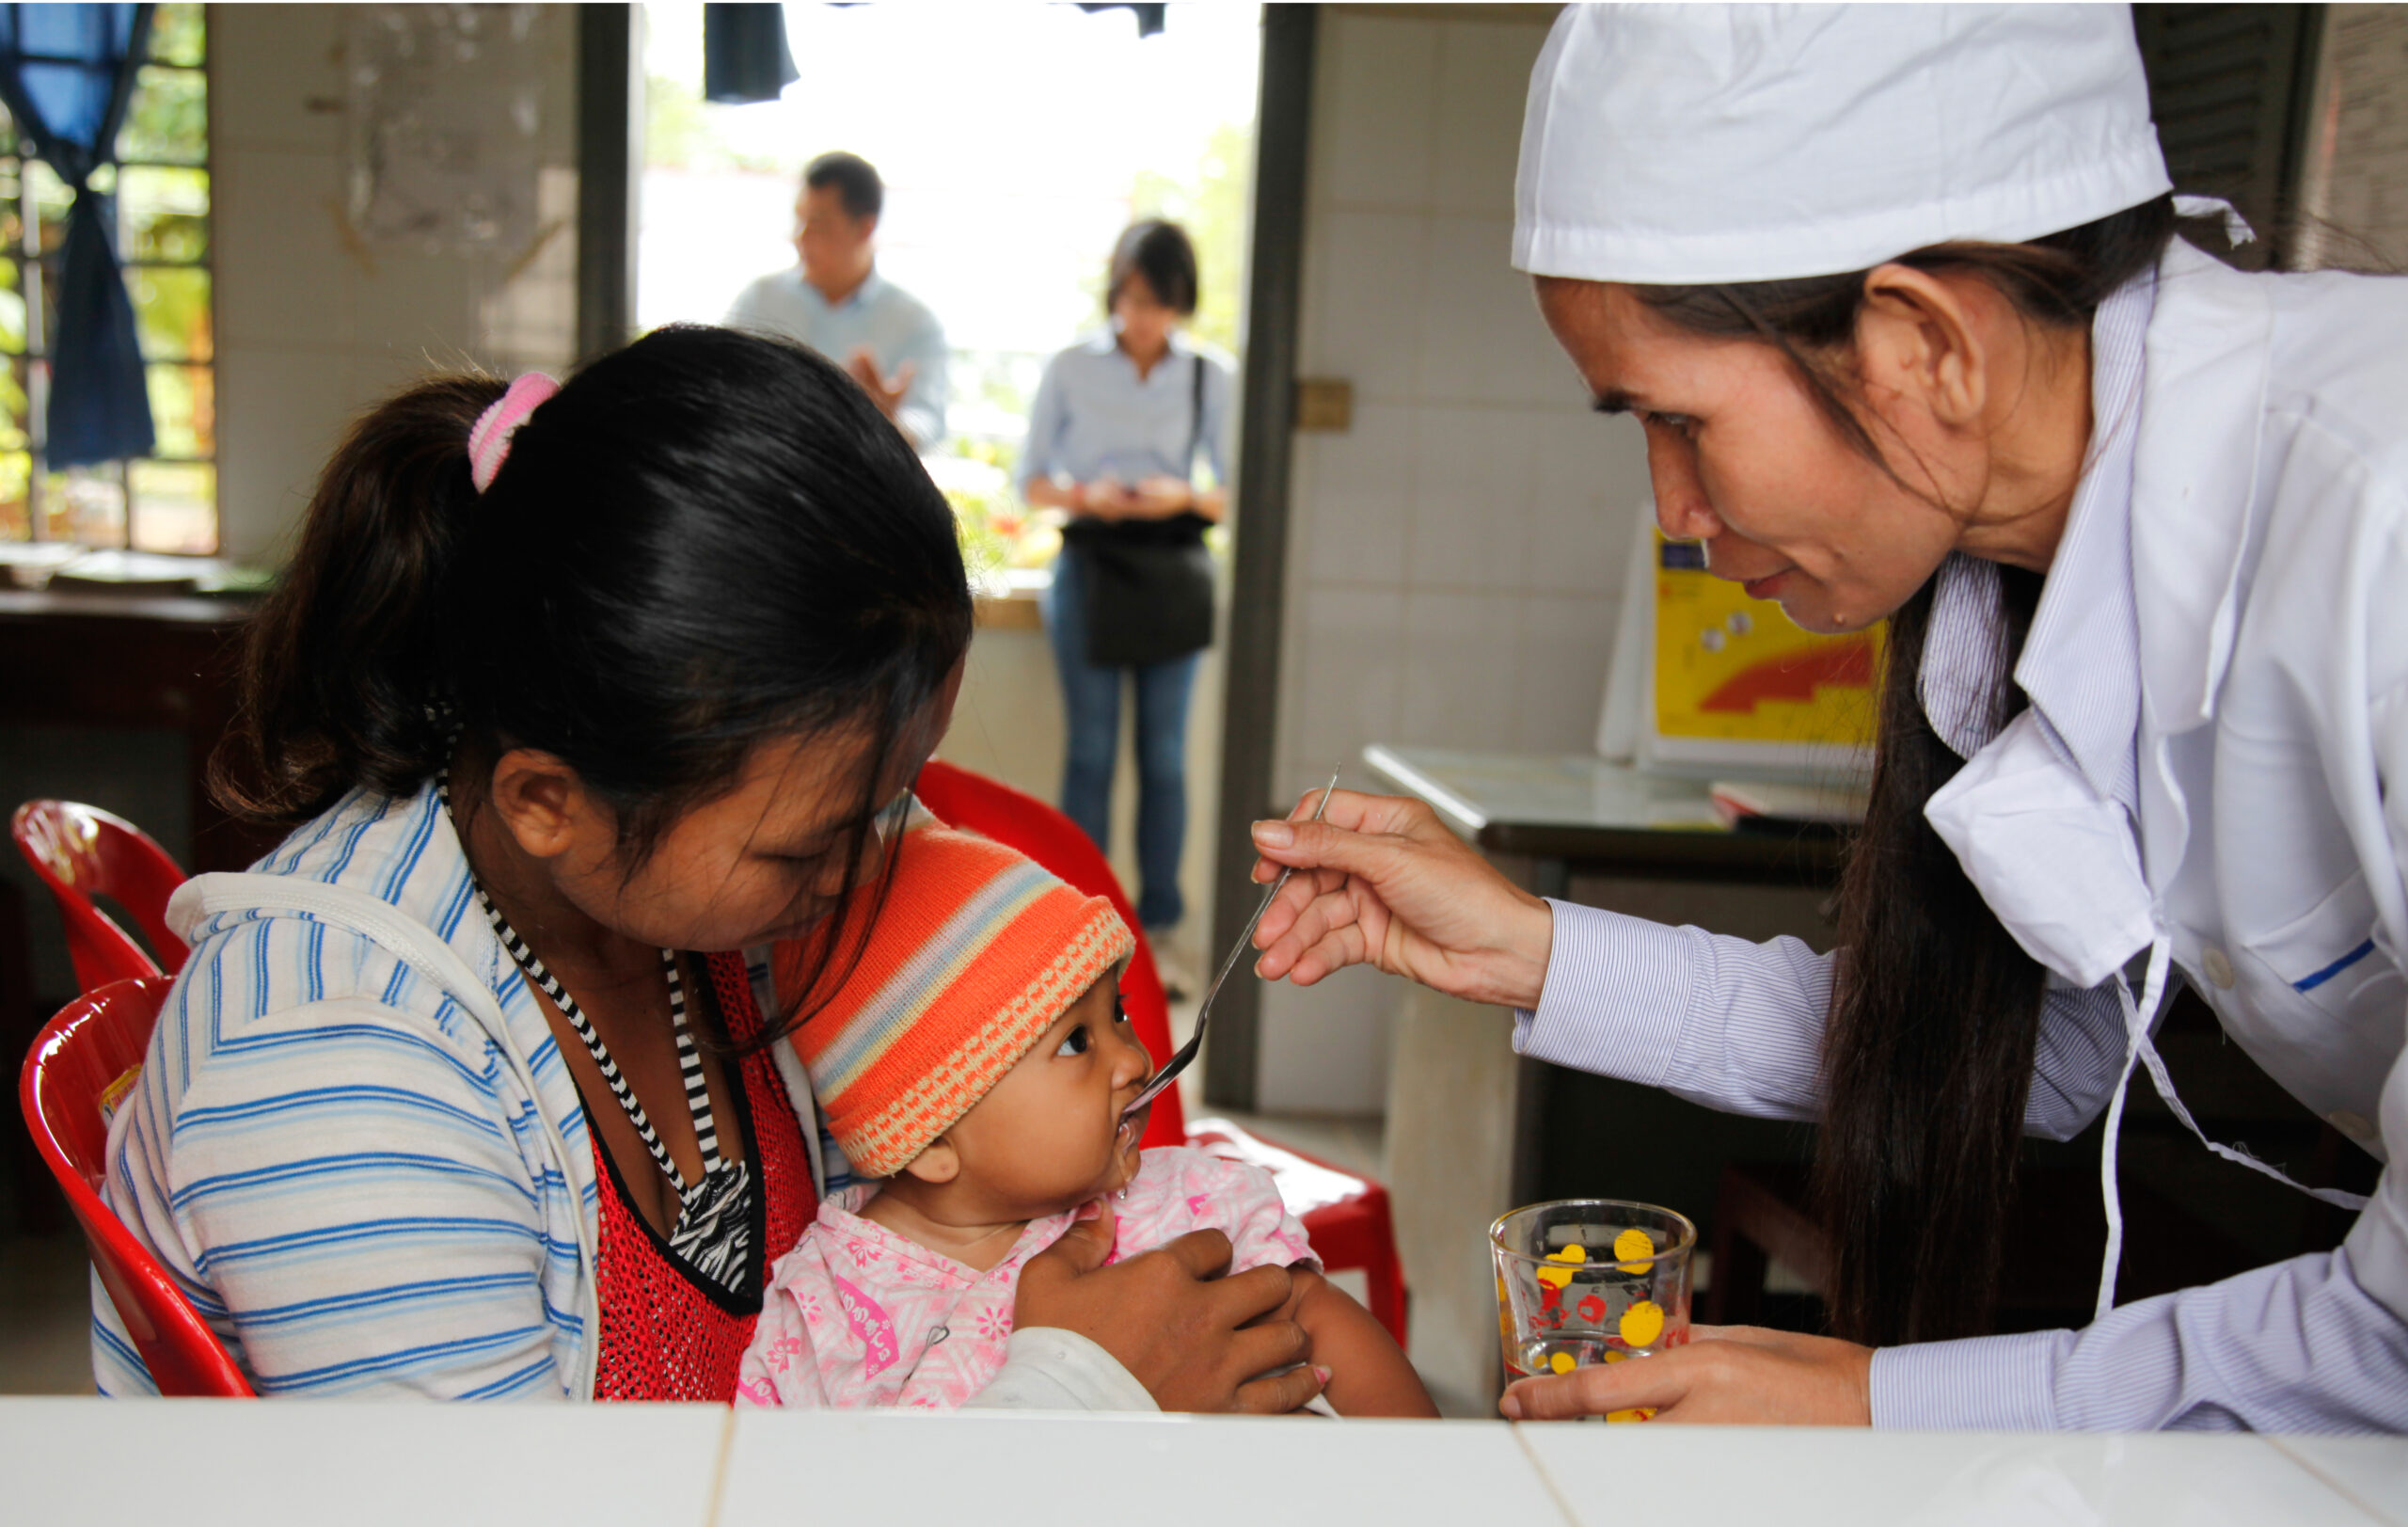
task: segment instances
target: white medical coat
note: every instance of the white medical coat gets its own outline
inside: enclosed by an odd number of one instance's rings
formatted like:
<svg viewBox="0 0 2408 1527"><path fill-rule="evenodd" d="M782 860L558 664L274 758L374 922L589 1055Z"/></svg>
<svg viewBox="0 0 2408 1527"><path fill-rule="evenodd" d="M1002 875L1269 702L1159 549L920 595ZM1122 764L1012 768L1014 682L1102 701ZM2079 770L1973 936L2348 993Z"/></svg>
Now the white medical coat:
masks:
<svg viewBox="0 0 2408 1527"><path fill-rule="evenodd" d="M2141 856L2175 960L2238 1044L2299 1100L2385 1162L2408 1144L2408 988L2400 970L2408 950L2408 281L2352 276L2243 274L2178 243L2165 257L2149 332L2131 515L2144 693L2139 750ZM2400 1319L2408 1322L2408 1180L2388 1169L2347 1243L2358 1282Z"/></svg>
<svg viewBox="0 0 2408 1527"><path fill-rule="evenodd" d="M2408 991L2400 963L2408 947L2408 789L2384 790L2408 775L2408 279L2239 273L2179 243L2164 256L2147 328L2129 518L2140 676L2137 836L2156 929L2234 1040L2297 1098L2384 1162L2408 1140ZM2286 1429L2408 1429L2408 1182L2388 1167L2342 1249L2121 1309L2082 1332L2044 1332L1886 1349L1874 1361L1877 1424L2000 1428L2255 1425ZM1654 1085L1733 1111L1805 1119L1820 1112L1819 1043L1831 960L1786 938L1763 946L1559 903L1554 951L1540 1008L1517 1016L1515 1045L1527 1055ZM2113 1006L2055 991L2044 1014L2027 1128L2063 1138L2106 1105L2125 1047ZM2018 891L2046 895L2064 869L2043 856L2024 862Z"/></svg>

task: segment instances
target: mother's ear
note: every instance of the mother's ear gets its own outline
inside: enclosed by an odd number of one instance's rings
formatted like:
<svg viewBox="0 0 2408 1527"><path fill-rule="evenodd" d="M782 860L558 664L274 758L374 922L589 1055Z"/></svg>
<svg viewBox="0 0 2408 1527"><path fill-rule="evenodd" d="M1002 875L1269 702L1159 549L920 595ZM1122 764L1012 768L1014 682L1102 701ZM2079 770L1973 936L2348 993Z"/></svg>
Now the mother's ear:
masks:
<svg viewBox="0 0 2408 1527"><path fill-rule="evenodd" d="M597 825L613 829L612 813L586 788L576 770L549 752L515 747L504 753L495 765L486 792L486 806L495 812L522 851L536 858L557 858L573 848L580 833Z"/></svg>

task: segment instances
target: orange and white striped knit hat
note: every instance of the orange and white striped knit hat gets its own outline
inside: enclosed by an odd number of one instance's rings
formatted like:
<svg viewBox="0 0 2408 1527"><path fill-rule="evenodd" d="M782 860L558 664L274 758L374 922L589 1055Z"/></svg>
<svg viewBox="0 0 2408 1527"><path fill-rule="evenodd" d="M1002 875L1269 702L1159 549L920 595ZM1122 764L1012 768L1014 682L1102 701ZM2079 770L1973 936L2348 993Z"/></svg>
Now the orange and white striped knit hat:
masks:
<svg viewBox="0 0 2408 1527"><path fill-rule="evenodd" d="M791 1036L838 1145L858 1174L891 1177L971 1109L1084 993L1133 952L1134 938L1107 899L1083 895L1020 852L982 837L935 825L913 829L901 840L882 907L875 884L853 893L836 947L848 951L862 936L861 922L876 913L859 961L840 989ZM775 956L777 990L789 998L800 984L800 945L781 945Z"/></svg>

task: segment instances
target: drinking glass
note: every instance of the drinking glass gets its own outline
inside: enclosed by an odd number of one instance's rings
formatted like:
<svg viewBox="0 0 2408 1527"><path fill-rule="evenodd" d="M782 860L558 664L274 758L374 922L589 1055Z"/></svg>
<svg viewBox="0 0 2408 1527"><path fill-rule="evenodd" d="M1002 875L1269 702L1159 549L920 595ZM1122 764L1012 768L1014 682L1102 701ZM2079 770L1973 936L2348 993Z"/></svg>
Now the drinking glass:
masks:
<svg viewBox="0 0 2408 1527"><path fill-rule="evenodd" d="M1690 1324L1690 1263L1697 1238L1693 1222L1672 1210L1628 1201L1567 1199L1513 1209L1494 1222L1490 1234L1497 1279L1503 1359L1509 1383L1521 1377L1647 1357L1687 1343ZM1612 1412L1607 1421L1644 1421L1655 1414L1651 1409Z"/></svg>

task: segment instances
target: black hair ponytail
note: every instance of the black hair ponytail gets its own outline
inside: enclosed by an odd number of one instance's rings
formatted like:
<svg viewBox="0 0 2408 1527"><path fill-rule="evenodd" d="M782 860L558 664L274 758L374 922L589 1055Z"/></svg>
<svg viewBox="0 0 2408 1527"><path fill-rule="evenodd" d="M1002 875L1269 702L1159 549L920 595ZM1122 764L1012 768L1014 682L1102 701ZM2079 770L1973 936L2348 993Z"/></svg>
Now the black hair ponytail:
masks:
<svg viewBox="0 0 2408 1527"><path fill-rule="evenodd" d="M1839 898L1840 955L1823 1048L1824 1107L1813 1178L1815 1208L1840 1252L1829 1301L1833 1329L1876 1345L1977 1334L1987 1330L2004 1251L2004 1236L2035 1058L2046 973L2007 932L1925 816L1925 804L1964 764L1925 715L1918 680L1938 585L1935 578L1892 616L1879 700L1879 743L1865 820L1846 860ZM2040 576L2002 566L1996 672L2010 673L2037 607ZM2020 691L2006 681L1991 698L1992 721L2001 726L2026 705Z"/></svg>
<svg viewBox="0 0 2408 1527"><path fill-rule="evenodd" d="M856 881L903 750L933 743L923 724L971 639L973 603L950 508L903 438L847 374L802 346L727 329L672 326L591 363L528 416L485 492L471 485L466 443L476 419L504 390L488 376L444 376L410 387L359 421L324 471L288 572L250 628L244 674L245 708L213 771L223 800L252 818L291 824L324 811L354 788L403 796L422 787L462 739L464 760L527 746L560 757L612 809L634 865L682 811L736 787L750 751L775 738L840 733L862 741L844 883ZM834 947L815 934L818 976L833 970Z"/></svg>
<svg viewBox="0 0 2408 1527"><path fill-rule="evenodd" d="M249 625L240 678L246 709L212 768L212 786L222 803L254 819L292 822L315 815L355 786L406 795L438 767L448 732L445 623L453 564L476 495L468 472L467 436L481 413L502 394L502 383L482 376L449 376L420 382L356 422L322 473L293 557L278 587Z"/></svg>

